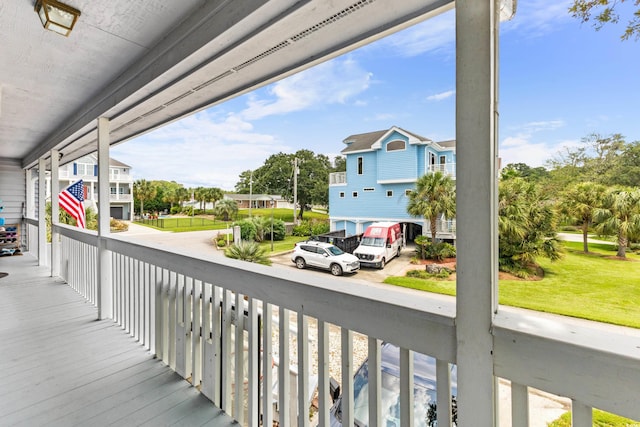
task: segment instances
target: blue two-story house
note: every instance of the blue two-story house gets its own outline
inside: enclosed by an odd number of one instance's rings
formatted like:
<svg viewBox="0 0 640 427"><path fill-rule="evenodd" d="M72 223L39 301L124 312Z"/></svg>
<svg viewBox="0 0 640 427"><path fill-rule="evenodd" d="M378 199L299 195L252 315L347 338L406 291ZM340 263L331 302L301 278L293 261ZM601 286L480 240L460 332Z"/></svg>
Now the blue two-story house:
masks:
<svg viewBox="0 0 640 427"><path fill-rule="evenodd" d="M378 221L402 222L406 238L412 239L430 228L424 218L415 218L407 213L408 193L415 189L417 179L425 174L440 171L455 178L456 153L454 140L435 142L430 139L394 126L389 129L349 136L343 142L348 146L340 152L346 157L346 172L339 172L330 174L329 193L330 219L331 230L345 230L347 235L361 234L370 223ZM438 238L449 240L455 239L455 220L443 220L438 223Z"/></svg>

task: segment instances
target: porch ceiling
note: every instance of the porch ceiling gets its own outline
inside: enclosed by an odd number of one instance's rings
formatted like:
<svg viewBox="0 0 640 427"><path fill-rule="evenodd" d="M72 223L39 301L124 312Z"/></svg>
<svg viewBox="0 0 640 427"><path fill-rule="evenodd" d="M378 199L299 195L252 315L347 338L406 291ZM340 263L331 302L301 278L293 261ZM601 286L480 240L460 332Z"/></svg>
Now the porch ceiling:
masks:
<svg viewBox="0 0 640 427"><path fill-rule="evenodd" d="M302 0L161 0L96 2L91 0L67 0L68 4L80 10L82 14L68 38L43 29L34 10L32 0L15 0L0 2L0 157L19 159L24 167L30 167L55 147L63 152L63 163L96 150L96 118L102 116L111 119L111 144L120 143L155 128L321 62L453 7L453 0Z"/></svg>

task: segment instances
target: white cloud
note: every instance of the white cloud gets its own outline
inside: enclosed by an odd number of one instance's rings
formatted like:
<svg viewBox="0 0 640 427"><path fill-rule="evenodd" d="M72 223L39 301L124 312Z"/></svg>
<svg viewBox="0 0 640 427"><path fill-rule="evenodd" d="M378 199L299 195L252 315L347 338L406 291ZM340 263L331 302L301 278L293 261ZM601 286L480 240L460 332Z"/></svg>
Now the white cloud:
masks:
<svg viewBox="0 0 640 427"><path fill-rule="evenodd" d="M568 10L572 2L569 0L560 0L551 2L547 0L530 0L528 1L518 1L516 9L516 13L514 17L511 21L504 22L501 26L501 32L506 33L514 31L529 37L537 37L552 32L557 29L559 25L574 19L569 14Z"/></svg>
<svg viewBox="0 0 640 427"><path fill-rule="evenodd" d="M394 114L390 113L379 113L375 115L374 116L372 120L375 121L388 121L394 119L396 116Z"/></svg>
<svg viewBox="0 0 640 427"><path fill-rule="evenodd" d="M563 149L574 142L568 141L553 142L553 136L545 132L556 130L565 126L564 120L549 120L547 121L535 121L526 123L509 130L515 132L503 138L500 144L499 151L503 166L510 163L525 163L530 166L535 167L544 165L546 161L554 157L558 151ZM547 136L543 138L539 134L539 132Z"/></svg>
<svg viewBox="0 0 640 427"><path fill-rule="evenodd" d="M244 120L255 120L269 116L289 113L316 107L321 105L344 104L351 98L367 90L371 82L372 74L361 68L357 62L349 58L337 58L287 78L272 85L266 91L269 96L265 97L254 94L249 96L248 107L239 113Z"/></svg>
<svg viewBox="0 0 640 427"><path fill-rule="evenodd" d="M504 147L519 147L525 145L529 143L529 139L531 135L522 134L518 134L518 135L506 137L502 142L501 145Z"/></svg>
<svg viewBox="0 0 640 427"><path fill-rule="evenodd" d="M271 135L255 132L251 123L244 121L235 115L217 118L209 112L201 112L135 140L114 147L111 151L113 157L131 166L134 179L161 180L173 180L188 187L200 186L217 187L228 190L233 189L241 172L262 165L265 159L274 153L291 151L291 147L284 145Z"/></svg>
<svg viewBox="0 0 640 427"><path fill-rule="evenodd" d="M246 96L246 107L236 112L226 113L220 108L213 108L191 116L137 139L115 147L112 151L112 156L130 165L135 179L172 180L190 187L197 186L218 187L229 190L233 189L241 172L261 166L270 155L280 152L290 152L295 150L280 141L276 136L256 131L252 121L267 117L315 108L325 105L346 103L369 88L372 75L360 67L357 62L348 57L335 59L273 84L265 89L254 92Z"/></svg>
<svg viewBox="0 0 640 427"><path fill-rule="evenodd" d="M439 101L444 100L451 97L455 94L455 90L450 90L448 91L447 91L432 95L428 96L427 99L429 101Z"/></svg>
<svg viewBox="0 0 640 427"><path fill-rule="evenodd" d="M530 122L523 125L523 128L530 133L538 132L541 131L554 130L565 126L565 122L562 120L552 120L548 121L542 121Z"/></svg>
<svg viewBox="0 0 640 427"><path fill-rule="evenodd" d="M451 10L390 36L378 45L402 57L412 57L427 53L442 53L453 56L455 47L455 11ZM571 2L570 0L551 1L547 0L530 0L526 1L518 1L514 18L501 24L501 33L517 32L527 37L537 37L554 31L561 25L573 19L568 12Z"/></svg>
<svg viewBox="0 0 640 427"><path fill-rule="evenodd" d="M406 57L416 56L428 52L453 52L455 39L455 12L452 10L432 18L389 37L382 42L381 46L390 49L399 56Z"/></svg>

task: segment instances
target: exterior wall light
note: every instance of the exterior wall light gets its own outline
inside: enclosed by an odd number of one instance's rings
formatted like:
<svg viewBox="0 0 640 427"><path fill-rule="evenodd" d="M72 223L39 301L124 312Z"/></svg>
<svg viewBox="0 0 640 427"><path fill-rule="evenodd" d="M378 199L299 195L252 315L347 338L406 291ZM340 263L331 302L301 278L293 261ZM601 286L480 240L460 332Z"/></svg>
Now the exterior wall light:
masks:
<svg viewBox="0 0 640 427"><path fill-rule="evenodd" d="M44 28L65 36L69 35L81 13L79 10L54 0L37 0L35 6L35 10L38 14Z"/></svg>

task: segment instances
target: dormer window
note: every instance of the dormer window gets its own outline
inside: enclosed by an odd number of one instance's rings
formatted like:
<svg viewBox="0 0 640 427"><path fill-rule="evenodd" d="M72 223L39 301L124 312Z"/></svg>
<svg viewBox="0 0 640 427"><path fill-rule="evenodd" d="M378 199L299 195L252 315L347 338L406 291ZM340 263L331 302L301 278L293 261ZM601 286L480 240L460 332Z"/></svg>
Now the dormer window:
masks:
<svg viewBox="0 0 640 427"><path fill-rule="evenodd" d="M402 151L406 149L406 142L403 140L394 140L386 144L386 149L388 152L393 151Z"/></svg>

